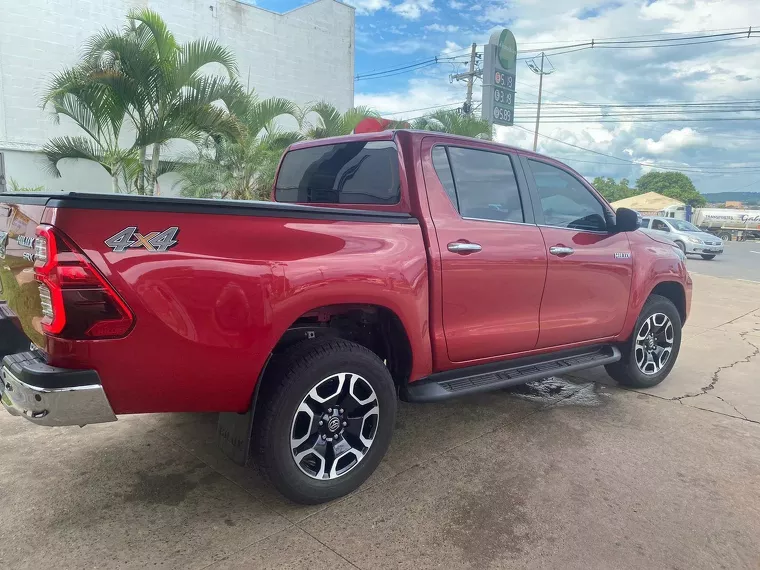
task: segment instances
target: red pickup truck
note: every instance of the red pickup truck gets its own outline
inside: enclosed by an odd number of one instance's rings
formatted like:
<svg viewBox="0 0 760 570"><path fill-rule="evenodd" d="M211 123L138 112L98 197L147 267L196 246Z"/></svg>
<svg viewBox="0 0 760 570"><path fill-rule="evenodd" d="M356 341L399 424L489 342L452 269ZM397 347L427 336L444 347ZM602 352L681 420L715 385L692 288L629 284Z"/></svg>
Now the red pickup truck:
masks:
<svg viewBox="0 0 760 570"><path fill-rule="evenodd" d="M0 342L2 403L9 412L42 426L81 425L115 420L120 413L220 411L219 435L224 449L238 461L247 462L249 449L280 491L295 501L315 503L336 498L359 486L379 464L391 440L397 401L432 402L601 365L624 386L647 387L663 381L675 363L691 298L691 281L679 249L639 231L636 212L612 209L580 175L555 160L519 149L479 140L423 132L389 131L294 144L280 162L273 202L243 202L73 193L0 195Z"/></svg>

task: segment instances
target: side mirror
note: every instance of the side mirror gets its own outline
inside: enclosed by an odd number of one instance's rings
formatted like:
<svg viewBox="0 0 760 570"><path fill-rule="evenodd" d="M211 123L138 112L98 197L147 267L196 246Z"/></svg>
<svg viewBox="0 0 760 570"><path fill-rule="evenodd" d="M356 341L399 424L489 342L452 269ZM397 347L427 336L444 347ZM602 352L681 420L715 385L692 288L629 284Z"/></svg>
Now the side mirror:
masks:
<svg viewBox="0 0 760 570"><path fill-rule="evenodd" d="M628 232L632 232L639 228L640 220L638 213L636 211L622 207L617 209L616 214L616 219L614 229L615 233Z"/></svg>

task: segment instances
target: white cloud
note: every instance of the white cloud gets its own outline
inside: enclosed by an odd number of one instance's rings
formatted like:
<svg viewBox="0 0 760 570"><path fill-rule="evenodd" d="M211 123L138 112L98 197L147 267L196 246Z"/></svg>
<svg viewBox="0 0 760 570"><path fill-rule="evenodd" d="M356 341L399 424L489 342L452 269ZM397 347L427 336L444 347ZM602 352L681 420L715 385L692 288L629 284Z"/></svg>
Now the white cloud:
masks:
<svg viewBox="0 0 760 570"><path fill-rule="evenodd" d="M634 144L634 148L640 152L651 155L661 155L670 154L691 147L699 147L709 145L709 138L689 127L670 131L664 134L656 141L651 138L646 139L640 138L635 139Z"/></svg>
<svg viewBox="0 0 760 570"><path fill-rule="evenodd" d="M663 116L669 108L609 109L605 104L754 100L760 98L760 71L754 63L760 60L760 41L744 38L738 40L683 47L665 47L654 49L596 49L551 56L556 72L544 78L544 103L540 134L615 157L662 166L760 165L760 137L756 129L757 121L702 122L705 116L682 108L683 113ZM476 3L459 0L437 1L437 6L447 5L458 12L456 17L429 22L428 33L453 24L461 29L449 37L466 45L472 40L484 45L493 31L507 25L517 37L518 49L538 49L586 40L627 36L633 36L741 27L760 20L760 3L756 0L658 0L651 2L627 0L615 9L601 10L594 18L578 19L589 5L589 0L509 0L480 0ZM400 85L401 75L385 90L378 83L356 84L366 91L356 95L357 102L372 105L383 111L402 111L464 101L465 84L448 82L449 65L417 72L406 88ZM568 163L585 176L627 177L632 182L652 167L635 165L578 149L540 135L538 150ZM538 79L519 61L516 116L519 127L497 127L496 134L499 141L532 149ZM752 182L758 173L739 169L720 174L715 172L689 173L699 191L729 190ZM419 53L425 52L422 24L409 23L409 39L419 42ZM477 37L465 37L461 30L483 29ZM453 53L465 49L453 41L446 46ZM480 82L475 88L475 100L480 99ZM620 113L631 113L630 120L621 119ZM472 5L483 8L479 12L468 11ZM577 106L579 102L598 104L587 107ZM433 111L414 112L407 118Z"/></svg>
<svg viewBox="0 0 760 570"><path fill-rule="evenodd" d="M460 45L455 42L446 40L445 44L446 48L441 51L445 54L448 53L454 53L463 51L464 47Z"/></svg>
<svg viewBox="0 0 760 570"><path fill-rule="evenodd" d="M436 11L434 4L434 0L405 0L399 4L392 6L391 10L395 13L406 19L413 20L419 19L424 12L432 12Z"/></svg>
<svg viewBox="0 0 760 570"><path fill-rule="evenodd" d="M442 32L453 33L458 31L459 27L455 25L441 25L436 23L431 25L425 26L425 30L437 32Z"/></svg>
<svg viewBox="0 0 760 570"><path fill-rule="evenodd" d="M348 4L355 7L358 13L363 15L367 14L371 14L379 10L389 8L390 4L389 0L345 0Z"/></svg>

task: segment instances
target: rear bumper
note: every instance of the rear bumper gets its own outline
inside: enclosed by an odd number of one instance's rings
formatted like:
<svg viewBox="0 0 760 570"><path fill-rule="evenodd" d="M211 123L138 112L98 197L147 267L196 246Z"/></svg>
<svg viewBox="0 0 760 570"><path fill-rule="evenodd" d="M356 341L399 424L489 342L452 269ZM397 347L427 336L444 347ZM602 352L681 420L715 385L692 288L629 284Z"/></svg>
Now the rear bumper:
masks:
<svg viewBox="0 0 760 570"><path fill-rule="evenodd" d="M6 356L2 363L0 390L0 400L7 411L13 415L22 417L38 425L49 426L82 425L115 421L116 417L103 390L98 374L93 370L75 370L58 368L49 366L38 352L25 352Z"/></svg>

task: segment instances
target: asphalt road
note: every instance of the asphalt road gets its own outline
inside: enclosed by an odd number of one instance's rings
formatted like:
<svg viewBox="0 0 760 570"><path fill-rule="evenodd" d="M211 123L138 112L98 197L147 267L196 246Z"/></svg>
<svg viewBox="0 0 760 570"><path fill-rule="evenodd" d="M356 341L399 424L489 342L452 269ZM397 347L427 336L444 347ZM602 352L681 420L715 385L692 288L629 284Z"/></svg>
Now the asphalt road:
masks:
<svg viewBox="0 0 760 570"><path fill-rule="evenodd" d="M692 273L749 281L760 283L760 241L752 242L726 242L724 253L711 260L704 260L698 256L689 256L687 263L688 269Z"/></svg>

